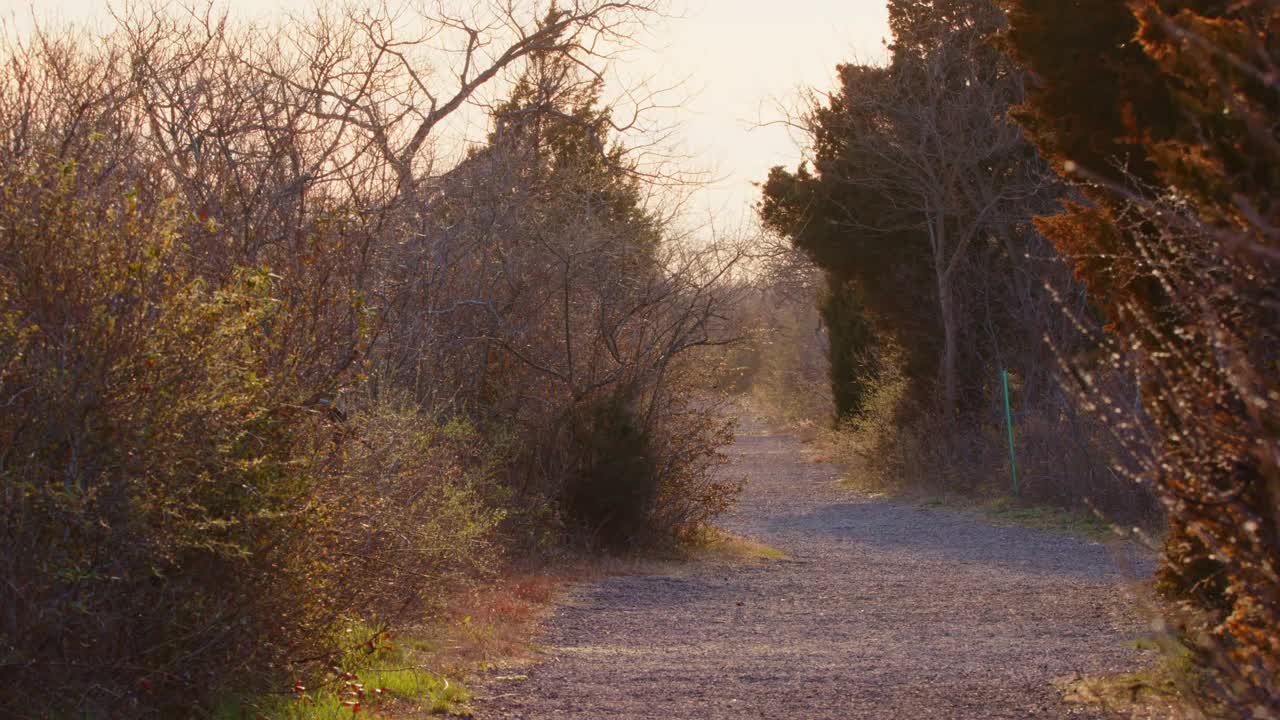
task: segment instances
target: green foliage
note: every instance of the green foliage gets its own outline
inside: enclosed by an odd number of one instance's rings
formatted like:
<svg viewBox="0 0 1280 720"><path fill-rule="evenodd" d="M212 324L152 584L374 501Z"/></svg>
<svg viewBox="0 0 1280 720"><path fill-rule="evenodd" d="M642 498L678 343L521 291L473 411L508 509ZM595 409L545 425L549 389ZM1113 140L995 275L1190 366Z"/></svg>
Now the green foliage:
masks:
<svg viewBox="0 0 1280 720"><path fill-rule="evenodd" d="M856 291L848 284L832 283L821 303L821 313L830 337L830 381L838 419L858 416L866 410L870 391L878 376L876 339Z"/></svg>
<svg viewBox="0 0 1280 720"><path fill-rule="evenodd" d="M601 231L615 245L626 246L627 262L639 265L615 269L638 279L653 269L653 255L661 241L662 227L644 206L643 185L634 174L624 146L611 139L612 110L601 105L602 78L578 79L581 72L569 59L557 53L535 54L508 97L492 111L496 129L491 133L488 146L473 153L473 160L494 157L515 159L522 179L536 198L529 219L548 231L570 234L572 226L588 223Z"/></svg>
<svg viewBox="0 0 1280 720"><path fill-rule="evenodd" d="M435 581L474 571L494 558L492 534L501 517L487 488L493 467L479 439L454 422L443 429L415 408L372 400L354 404L345 424L305 401L342 380L314 372L288 343L284 281L265 269L239 269L219 284L187 269L179 230L180 206L169 199L145 205L130 185L92 181L67 165L32 163L20 169L10 166L0 207L0 348L0 391L9 403L0 420L0 516L4 530L3 573L23 581L0 588L5 666L27 693L57 707L56 690L66 683L95 683L100 690L77 700L78 710L95 716L134 703L152 707L200 700L190 695L191 683L222 684L265 664L328 650L316 640L345 611L392 613Z"/></svg>
<svg viewBox="0 0 1280 720"><path fill-rule="evenodd" d="M828 273L829 290L822 299L823 317L831 329L841 328L839 340L832 334L830 350L833 368L838 362L847 369L833 376L833 394L848 395L857 384L873 380L850 375L860 367L873 372L873 366L850 361L865 354L870 339L895 341L910 351L905 357L911 375L921 380L919 391L923 394L936 377L939 329L936 295L928 262L927 238L918 230L901 228L901 221L887 213L884 197L841 180L856 169L860 160L847 154L845 136L858 133L842 103L844 95L861 93L860 83L883 81L883 72L854 66L840 66L843 93L831 97L831 107L818 111L814 133L816 159L814 171L803 165L793 174L778 166L772 169L764 186L760 214L765 226L789 239ZM839 415L855 411L858 403L853 398L839 405Z"/></svg>
<svg viewBox="0 0 1280 720"><path fill-rule="evenodd" d="M685 540L702 532L710 518L723 511L737 494L737 483L711 477L711 470L720 460L718 448L731 439L731 430L710 411L689 408L670 414L662 425L645 425L632 399L614 394L582 407L573 425L570 454L575 466L561 494L564 516L570 527L585 533L588 543L614 551L643 549Z"/></svg>
<svg viewBox="0 0 1280 720"><path fill-rule="evenodd" d="M567 484L563 495L566 517L571 524L584 530L592 542L613 549L621 549L644 543L649 530L649 516L658 491L660 474L651 438L628 405L627 398L613 396L583 409L574 426L575 455L580 465Z"/></svg>
<svg viewBox="0 0 1280 720"><path fill-rule="evenodd" d="M902 348L903 371L911 380L911 405L922 410L939 405L944 414L980 414L988 400L990 374L1002 363L1028 366L1028 373L1047 361L1043 343L1047 322L1043 309L1048 297L1038 274L1047 275L1060 290L1070 283L1052 260L1034 260L1040 240L1028 221L1038 208L1050 209L1057 192L1056 183L1005 114L1021 97L1021 71L990 42L1003 26L1002 14L989 0L895 0L888 5L894 39L886 66L841 65L837 90L819 97L805 118L814 160L793 172L773 167L764 186L760 214L766 227L790 239L832 277L825 314L832 323L832 369L865 351L868 336ZM842 415L854 408L848 372L836 370L834 390ZM871 382L877 367L866 362L859 371Z"/></svg>

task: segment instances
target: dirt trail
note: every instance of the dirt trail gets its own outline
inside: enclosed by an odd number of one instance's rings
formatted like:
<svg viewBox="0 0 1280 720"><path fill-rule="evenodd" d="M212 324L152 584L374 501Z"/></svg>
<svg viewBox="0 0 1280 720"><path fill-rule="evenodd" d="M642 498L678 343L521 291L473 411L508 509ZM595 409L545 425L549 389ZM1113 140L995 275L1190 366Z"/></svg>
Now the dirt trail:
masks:
<svg viewBox="0 0 1280 720"><path fill-rule="evenodd" d="M543 642L546 656L523 681L493 682L480 690L478 718L677 718L681 719L758 718L1054 718L1084 715L1058 701L1054 678L1122 671L1142 663L1138 652L1124 642L1138 633L1113 552L1098 544L1026 528L991 527L975 515L863 497L838 487L835 467L805 461L800 442L749 417L744 419L726 471L748 478L743 500L726 524L730 530L786 551L791 559L746 566L706 563L673 570L672 574L615 578L579 588L570 602L555 612Z"/></svg>

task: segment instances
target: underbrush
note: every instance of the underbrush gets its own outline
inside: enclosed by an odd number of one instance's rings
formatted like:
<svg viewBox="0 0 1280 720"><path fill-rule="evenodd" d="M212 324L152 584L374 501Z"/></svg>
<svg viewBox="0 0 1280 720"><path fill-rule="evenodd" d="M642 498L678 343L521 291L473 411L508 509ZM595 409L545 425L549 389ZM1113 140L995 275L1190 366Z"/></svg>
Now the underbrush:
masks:
<svg viewBox="0 0 1280 720"><path fill-rule="evenodd" d="M464 713L471 694L460 682L427 670L428 656L411 641L401 644L398 637L356 621L338 625L339 640L347 649L333 657L325 671L306 680L297 676L289 690L249 697L224 697L218 701L210 716L212 720L331 720L351 718L362 712L396 716L425 712L433 714Z"/></svg>
<svg viewBox="0 0 1280 720"><path fill-rule="evenodd" d="M847 468L850 485L867 491L926 496L950 494L999 503L1006 515L1013 508L1039 506L1066 511L1075 518L1090 518L1157 531L1163 516L1150 492L1113 470L1118 448L1110 446L1106 434L1089 432L1087 425L1067 403L1031 405L1014 415L1017 484L1015 488L1003 407L993 408L989 412L947 419L925 407L910 407L907 380L888 367L873 387L864 411L827 429L818 437L818 447L826 458Z"/></svg>
<svg viewBox="0 0 1280 720"><path fill-rule="evenodd" d="M389 619L423 604L436 585L483 571L498 559L493 533L503 513L490 499L494 458L479 437L392 398L360 397L340 412L308 372L329 359L289 357L287 289L267 270L238 271L219 285L184 271L174 209L143 213L127 188L85 190L72 167L8 178L1 222L7 233L0 290L0 390L9 403L0 419L0 475L5 543L0 563L9 582L1 587L4 680L43 711L90 716L189 712L193 688L276 682L286 666L340 652L331 630L352 612Z"/></svg>
<svg viewBox="0 0 1280 720"><path fill-rule="evenodd" d="M380 628L403 627L436 611L450 590L490 575L507 561L513 518L551 530L553 543L581 527L611 546L636 549L683 541L731 503L735 486L712 473L731 430L710 411L655 391L610 405L613 388L583 426L554 422L548 436L576 438L553 449L584 485L547 485L541 501L563 509L560 518L538 519L520 488L521 453L538 452L539 433L513 434L509 426L443 404L434 410L381 376L369 358L379 331L378 317L341 269L360 218L315 223L308 265L279 272L267 265L235 265L223 274L202 270L191 235L220 229L172 197L143 193L134 178L44 155L0 166L0 510L0 703L16 717L176 717L209 713L230 688L260 699L294 685L315 689L262 710L271 717L318 717L379 689L441 709L463 701L463 693L416 668L396 668L397 656L355 670L343 628L353 621Z"/></svg>

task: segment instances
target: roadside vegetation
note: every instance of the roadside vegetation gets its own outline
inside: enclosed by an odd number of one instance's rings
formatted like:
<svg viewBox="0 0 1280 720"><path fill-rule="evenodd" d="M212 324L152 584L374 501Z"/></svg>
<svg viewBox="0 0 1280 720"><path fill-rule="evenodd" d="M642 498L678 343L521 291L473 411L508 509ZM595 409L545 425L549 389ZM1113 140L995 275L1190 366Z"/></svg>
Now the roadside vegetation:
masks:
<svg viewBox="0 0 1280 720"><path fill-rule="evenodd" d="M467 700L455 679L429 673L401 630L430 627L456 595L506 577L515 561L572 546L620 553L675 547L696 537L734 498L735 485L711 474L731 430L713 408L692 402L693 354L731 338L720 313L734 291L722 282L741 254L721 245L690 249L660 207L666 181L626 145L625 129L600 99L604 45L618 49L655 9L650 3L582 1L551 8L493 3L460 17L331 7L275 26L239 26L205 6L130 6L102 36L48 28L8 39L0 53L0 592L0 705L17 717L317 717L323 707L347 716L383 697L435 711L455 709ZM489 132L457 164L443 165L442 126L482 92L506 98L487 109Z"/></svg>
<svg viewBox="0 0 1280 720"><path fill-rule="evenodd" d="M737 482L715 472L734 430L712 391L745 393L806 433L872 488L975 503L997 520L1094 533L1093 516L1161 536L1159 643L1177 672L1098 681L1078 694L1110 697L1145 683L1204 717L1280 717L1280 200L1280 12L1273 1L888 0L892 38L886 63L840 65L835 85L804 96L790 121L807 143L795 166L772 168L761 186L759 243L691 242L678 216L682 177L646 117L662 101L635 88L622 107L606 96L605 71L662 7L659 0L494 1L404 11L333 4L273 25L238 25L205 4L125 5L101 34L44 27L0 43L0 705L9 716L48 718L310 718L466 710L461 674L520 651L558 584L547 558L721 557L766 562L779 552L720 534L710 524L735 501ZM457 144L473 113L485 131Z"/></svg>
<svg viewBox="0 0 1280 720"><path fill-rule="evenodd" d="M806 94L790 121L807 140L801 163L770 170L758 212L771 238L764 253L755 342L737 353L738 384L786 419L812 425L827 451L871 486L931 496L996 497L995 517L1038 523L1056 506L1151 530L1164 539L1156 586L1165 603L1162 626L1196 672L1179 673L1181 704L1209 716L1271 718L1280 712L1280 485L1276 293L1278 85L1275 3L889 0L890 56L884 65L842 64L836 87ZM1016 457L1018 506L999 498L1015 491L1010 444ZM828 388L818 391L824 365Z"/></svg>

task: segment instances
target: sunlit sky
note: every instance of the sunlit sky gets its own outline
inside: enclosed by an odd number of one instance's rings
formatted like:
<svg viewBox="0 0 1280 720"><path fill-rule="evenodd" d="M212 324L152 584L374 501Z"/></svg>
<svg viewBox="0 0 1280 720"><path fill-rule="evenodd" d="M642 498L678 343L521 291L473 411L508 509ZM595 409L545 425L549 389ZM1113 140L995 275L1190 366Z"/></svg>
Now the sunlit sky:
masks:
<svg viewBox="0 0 1280 720"><path fill-rule="evenodd" d="M713 221L717 227L732 229L750 224L757 191L751 184L762 180L771 165L793 165L799 158L798 139L782 125L761 125L782 118L781 107L795 107L801 88L828 89L834 81L834 65L845 60L876 61L884 56L883 39L888 35L885 0L673 0L671 17L658 21L643 38L643 47L632 49L619 61L618 73L626 78L650 77L654 87L680 86L665 96L666 103L676 105L656 119L662 124L676 126L672 142L687 169L706 173L710 184L696 192L687 209L692 222ZM109 0L0 0L0 14L10 28L29 28L33 15L56 22L107 28ZM303 0L221 0L234 19L269 20L291 11L305 11L309 4Z"/></svg>

